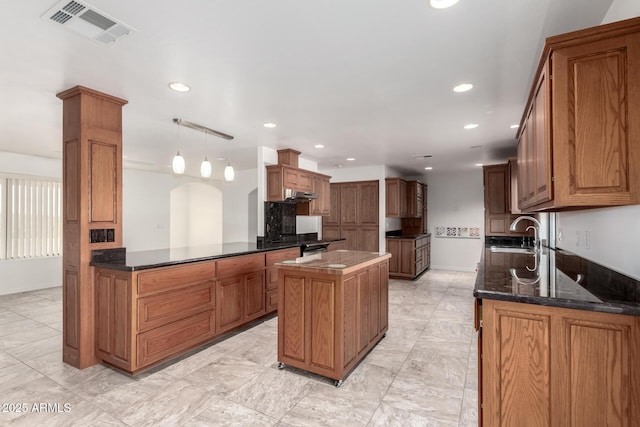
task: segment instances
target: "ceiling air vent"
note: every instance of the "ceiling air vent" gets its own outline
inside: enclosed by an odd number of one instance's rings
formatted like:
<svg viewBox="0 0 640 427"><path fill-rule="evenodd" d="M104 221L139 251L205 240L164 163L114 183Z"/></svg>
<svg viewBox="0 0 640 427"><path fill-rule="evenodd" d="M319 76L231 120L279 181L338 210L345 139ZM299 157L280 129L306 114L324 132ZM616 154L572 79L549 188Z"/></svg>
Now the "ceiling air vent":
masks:
<svg viewBox="0 0 640 427"><path fill-rule="evenodd" d="M42 18L62 25L71 30L84 36L108 45L116 41L121 37L130 34L134 29L90 5L84 2L76 1L62 0L52 7L46 13L41 16Z"/></svg>

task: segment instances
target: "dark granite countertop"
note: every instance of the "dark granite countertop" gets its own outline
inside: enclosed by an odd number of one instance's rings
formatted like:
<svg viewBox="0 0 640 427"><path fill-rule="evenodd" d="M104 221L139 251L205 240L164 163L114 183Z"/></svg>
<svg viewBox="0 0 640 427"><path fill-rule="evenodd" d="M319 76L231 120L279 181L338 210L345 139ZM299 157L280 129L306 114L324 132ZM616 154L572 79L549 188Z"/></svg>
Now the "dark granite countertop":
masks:
<svg viewBox="0 0 640 427"><path fill-rule="evenodd" d="M491 250L492 243L485 243L479 267L474 292L475 297L481 299L491 299L593 311L640 316L640 281L626 276L566 251L544 248L537 254L527 253L495 252Z"/></svg>
<svg viewBox="0 0 640 427"><path fill-rule="evenodd" d="M130 252L126 252L123 248L110 250L94 251L91 266L126 271L135 271L208 260L212 260L235 256L264 252L282 249L300 247L300 243L296 242L267 243L247 242L236 242L222 244L203 246L153 250Z"/></svg>

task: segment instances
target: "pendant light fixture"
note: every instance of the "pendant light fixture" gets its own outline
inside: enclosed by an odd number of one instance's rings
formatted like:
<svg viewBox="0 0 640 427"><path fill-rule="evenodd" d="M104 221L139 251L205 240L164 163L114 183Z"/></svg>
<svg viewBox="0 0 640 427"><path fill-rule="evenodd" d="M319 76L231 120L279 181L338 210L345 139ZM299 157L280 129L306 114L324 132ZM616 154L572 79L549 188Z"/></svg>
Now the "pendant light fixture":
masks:
<svg viewBox="0 0 640 427"><path fill-rule="evenodd" d="M205 156L200 168L201 177L205 178L209 178L211 176L212 170L212 166L207 157L205 153L205 155ZM207 133L205 131L204 142L205 151L206 153L206 137Z"/></svg>
<svg viewBox="0 0 640 427"><path fill-rule="evenodd" d="M179 149L180 135L180 126L178 126L177 146L178 146L177 154L174 157L172 163L172 168L174 173L179 175L184 173L185 169L185 161L181 154L180 153Z"/></svg>
<svg viewBox="0 0 640 427"><path fill-rule="evenodd" d="M227 140L234 140L233 136L224 133L180 118L174 118L173 122L178 125L178 150L176 156L173 157L172 167L174 174L183 174L185 171L185 161L181 154L179 149L180 137L180 127L185 126L204 133L205 135L205 152L206 150L206 135L211 134ZM212 166L205 153L205 156L200 168L200 173L203 178L207 178L211 177L212 171ZM224 170L224 175L225 181L233 181L235 173L230 163L228 163Z"/></svg>

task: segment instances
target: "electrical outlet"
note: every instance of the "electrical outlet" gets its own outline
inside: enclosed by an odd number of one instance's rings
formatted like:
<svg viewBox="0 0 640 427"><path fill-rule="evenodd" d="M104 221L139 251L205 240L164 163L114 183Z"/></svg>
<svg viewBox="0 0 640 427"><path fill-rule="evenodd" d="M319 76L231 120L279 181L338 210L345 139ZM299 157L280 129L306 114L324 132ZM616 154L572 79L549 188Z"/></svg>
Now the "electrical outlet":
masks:
<svg viewBox="0 0 640 427"><path fill-rule="evenodd" d="M586 249L590 249L591 244L590 237L590 231L585 231L585 247Z"/></svg>
<svg viewBox="0 0 640 427"><path fill-rule="evenodd" d="M576 230L576 247L580 247L581 245L581 232L578 230Z"/></svg>

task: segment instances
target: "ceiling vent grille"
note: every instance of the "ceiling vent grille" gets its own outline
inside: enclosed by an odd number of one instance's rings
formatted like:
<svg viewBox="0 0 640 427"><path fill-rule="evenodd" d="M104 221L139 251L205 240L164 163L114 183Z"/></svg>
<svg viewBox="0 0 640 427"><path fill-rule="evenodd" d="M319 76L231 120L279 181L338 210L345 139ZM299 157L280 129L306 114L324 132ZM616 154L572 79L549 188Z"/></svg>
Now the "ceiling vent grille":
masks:
<svg viewBox="0 0 640 427"><path fill-rule="evenodd" d="M56 4L41 16L44 19L58 23L77 33L107 45L112 44L120 38L131 33L134 29L90 5L84 2L76 1L62 0Z"/></svg>

